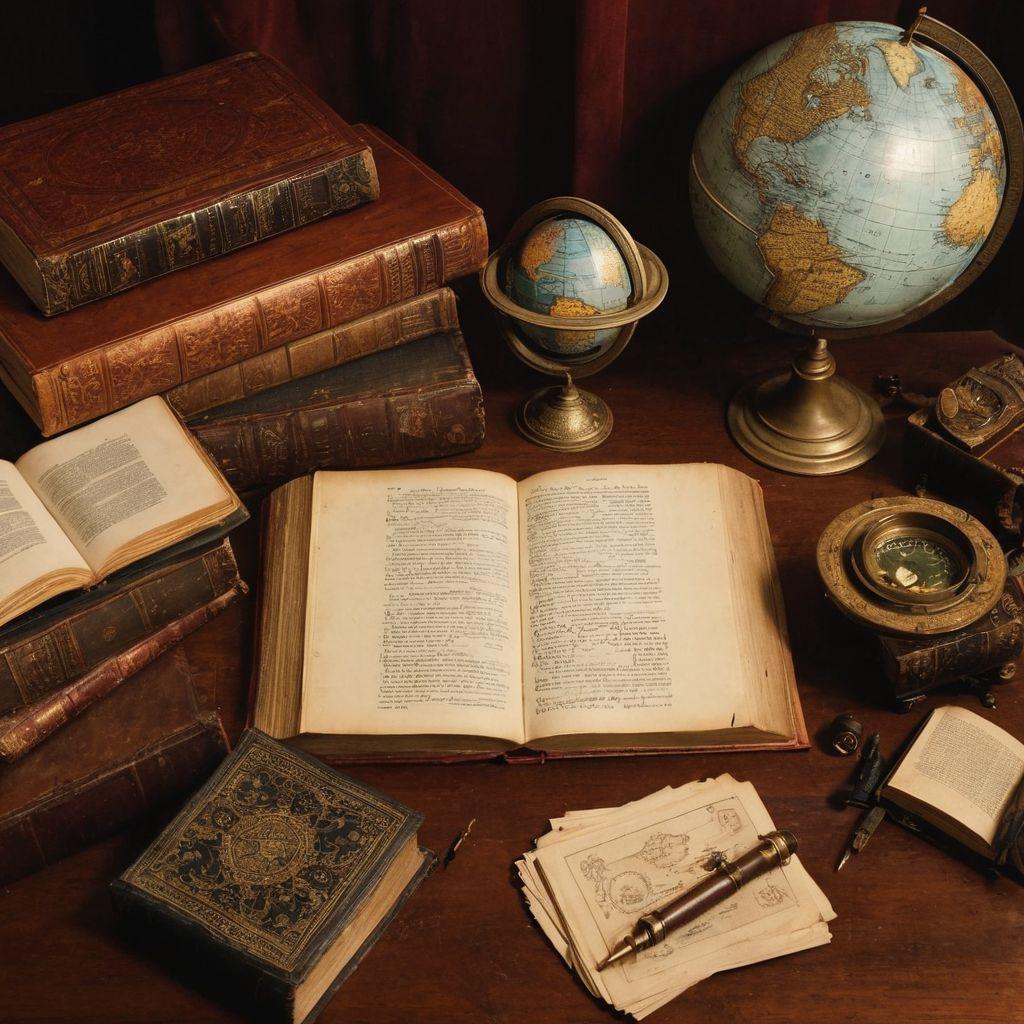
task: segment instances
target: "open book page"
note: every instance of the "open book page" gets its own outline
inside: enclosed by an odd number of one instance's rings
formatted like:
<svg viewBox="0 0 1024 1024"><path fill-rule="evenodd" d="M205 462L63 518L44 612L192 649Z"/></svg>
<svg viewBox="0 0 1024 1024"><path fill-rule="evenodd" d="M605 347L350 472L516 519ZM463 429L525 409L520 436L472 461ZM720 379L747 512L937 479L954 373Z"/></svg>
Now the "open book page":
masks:
<svg viewBox="0 0 1024 1024"><path fill-rule="evenodd" d="M596 967L644 912L662 907L706 876L709 853L718 849L731 860L753 847L774 825L752 786L727 776L657 794L598 819L597 815L566 822L557 839L539 844L520 870L559 941L578 971L601 996L616 1005L651 1009L673 994L716 971L829 941L826 922L835 916L827 900L795 857L787 866L769 872L656 947L598 973Z"/></svg>
<svg viewBox="0 0 1024 1024"><path fill-rule="evenodd" d="M513 744L523 743L515 482L499 474L478 470L432 469L316 474L314 482L301 723L303 733L407 735L442 734L501 738Z"/></svg>
<svg viewBox="0 0 1024 1024"><path fill-rule="evenodd" d="M92 578L91 570L11 462L0 461L0 622L8 621L46 597L87 584Z"/></svg>
<svg viewBox="0 0 1024 1024"><path fill-rule="evenodd" d="M154 397L33 448L17 462L18 469L95 572L101 576L134 559L117 557L126 546L146 535L165 531L168 543L181 538L169 535L195 518L194 528L185 530L187 536L223 517L235 504L234 496L195 448L181 424L161 397ZM133 552L134 558L149 552Z"/></svg>
<svg viewBox="0 0 1024 1024"><path fill-rule="evenodd" d="M1024 772L1024 745L1002 729L967 709L949 706L934 711L886 784L885 791L897 790L961 823L988 845L993 841L1003 812Z"/></svg>
<svg viewBox="0 0 1024 1024"><path fill-rule="evenodd" d="M764 604L772 570L759 539L764 513L748 501L747 519L757 515L753 556L738 544L730 494L722 480L741 479L749 496L751 481L723 466L697 464L653 466L600 466L552 471L529 478L519 485L524 684L527 741L568 734L663 733L766 726L762 690L780 687L779 665L751 665L752 628L773 628L771 618L753 624L743 601ZM735 561L752 556L758 562L746 595L737 589ZM781 652L780 665L788 664L788 649L776 631L774 646ZM789 731L788 704L771 722Z"/></svg>

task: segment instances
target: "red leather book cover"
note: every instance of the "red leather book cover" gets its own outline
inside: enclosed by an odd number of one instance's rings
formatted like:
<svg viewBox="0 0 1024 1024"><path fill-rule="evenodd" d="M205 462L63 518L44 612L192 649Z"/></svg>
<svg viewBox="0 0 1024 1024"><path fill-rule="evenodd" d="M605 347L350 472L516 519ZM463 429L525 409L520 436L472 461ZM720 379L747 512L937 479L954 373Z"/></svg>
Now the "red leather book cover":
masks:
<svg viewBox="0 0 1024 1024"><path fill-rule="evenodd" d="M47 436L199 377L418 295L479 269L487 257L487 230L481 210L429 168L376 129L358 125L355 132L372 148L381 183L381 198L339 217L328 218L216 260L166 276L100 303L87 304L58 318L42 318L10 277L0 272L0 376Z"/></svg>
<svg viewBox="0 0 1024 1024"><path fill-rule="evenodd" d="M377 198L379 189L373 160L365 141L278 62L256 53L246 53L0 129L0 258L44 315L58 313Z"/></svg>

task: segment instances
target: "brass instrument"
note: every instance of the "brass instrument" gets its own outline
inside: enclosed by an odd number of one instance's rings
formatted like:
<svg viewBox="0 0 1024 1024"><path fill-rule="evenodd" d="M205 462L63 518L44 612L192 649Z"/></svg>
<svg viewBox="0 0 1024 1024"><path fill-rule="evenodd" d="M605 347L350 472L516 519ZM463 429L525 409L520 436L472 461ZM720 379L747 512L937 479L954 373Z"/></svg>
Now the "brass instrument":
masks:
<svg viewBox="0 0 1024 1024"><path fill-rule="evenodd" d="M884 667L897 699L910 702L934 686L991 672L1004 681L1012 676L1024 642L1024 622L1013 583L1008 581L1006 558L992 533L965 511L936 500L912 497L891 497L864 502L840 514L822 533L817 549L817 566L829 597L845 615L873 632L881 645ZM995 704L989 693L984 703Z"/></svg>
<svg viewBox="0 0 1024 1024"><path fill-rule="evenodd" d="M797 839L790 831L776 830L761 837L758 845L732 862L719 855L716 867L707 877L659 910L652 911L640 917L633 929L597 968L601 972L610 965L662 942L673 932L683 927L732 896L743 886L771 870L787 864L797 849Z"/></svg>

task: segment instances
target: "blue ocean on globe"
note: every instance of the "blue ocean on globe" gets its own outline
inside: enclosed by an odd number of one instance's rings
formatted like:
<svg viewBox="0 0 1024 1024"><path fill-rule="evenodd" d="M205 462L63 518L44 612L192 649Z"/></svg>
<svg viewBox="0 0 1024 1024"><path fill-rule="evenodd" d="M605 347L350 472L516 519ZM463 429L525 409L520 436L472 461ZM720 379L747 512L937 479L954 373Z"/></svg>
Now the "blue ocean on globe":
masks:
<svg viewBox="0 0 1024 1024"><path fill-rule="evenodd" d="M976 84L949 58L918 42L902 44L900 28L871 22L823 24L789 37L756 54L727 81L708 109L697 131L691 164L691 195L697 231L713 262L742 293L776 313L816 329L864 327L904 317L948 286L969 266L990 233L1004 195L1007 177L1003 141L994 115Z"/></svg>
<svg viewBox="0 0 1024 1024"><path fill-rule="evenodd" d="M557 316L580 317L619 311L627 307L632 293L632 284L627 266L614 242L604 229L588 219L572 216L549 218L535 226L523 240L508 268L506 290L517 304L534 312ZM551 330L520 322L522 331L541 347L553 353L570 356L584 354L609 343L619 332L618 328L595 331Z"/></svg>

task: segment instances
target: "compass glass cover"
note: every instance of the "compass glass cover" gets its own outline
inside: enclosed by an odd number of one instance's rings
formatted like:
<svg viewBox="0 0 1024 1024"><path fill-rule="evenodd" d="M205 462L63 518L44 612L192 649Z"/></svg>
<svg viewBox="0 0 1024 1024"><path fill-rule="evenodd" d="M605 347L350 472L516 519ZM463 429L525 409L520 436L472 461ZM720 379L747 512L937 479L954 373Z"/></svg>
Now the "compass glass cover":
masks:
<svg viewBox="0 0 1024 1024"><path fill-rule="evenodd" d="M907 534L890 537L878 544L874 553L885 583L896 588L917 593L927 593L946 589L955 585L960 574L960 566L958 560L949 548L935 540Z"/></svg>

